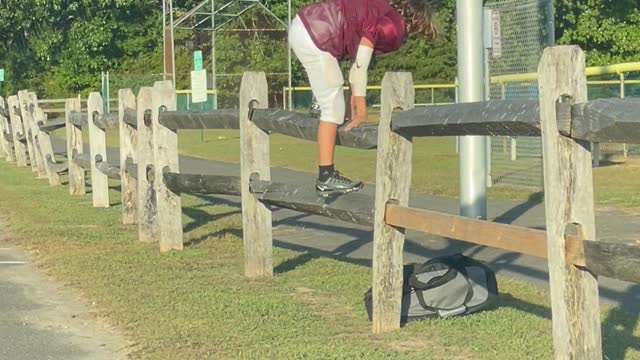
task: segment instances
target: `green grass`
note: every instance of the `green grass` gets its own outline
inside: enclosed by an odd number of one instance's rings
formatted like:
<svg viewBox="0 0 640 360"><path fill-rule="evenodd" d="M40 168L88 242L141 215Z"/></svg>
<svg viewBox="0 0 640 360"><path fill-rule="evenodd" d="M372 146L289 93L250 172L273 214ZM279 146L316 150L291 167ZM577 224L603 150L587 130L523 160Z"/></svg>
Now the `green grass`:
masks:
<svg viewBox="0 0 640 360"><path fill-rule="evenodd" d="M8 219L11 241L32 250L37 256L37 261L47 272L84 293L100 314L123 331L133 342L133 357L148 359L513 359L551 359L552 351L550 313L548 295L543 291L523 283L503 278L499 279L501 295L496 309L461 318L416 322L397 332L383 336L372 336L362 302L363 293L370 285L370 269L355 262L324 257L313 252L300 253L274 247L275 278L269 282L249 281L243 277L243 257L239 208L210 204L190 196L183 196L185 237L189 245L184 251L159 254L156 244L137 243L135 227L120 225L119 193L112 191L113 207L106 209L93 209L89 196L70 197L65 187L50 188L44 181L34 180L31 171L2 162L0 166L0 210ZM640 359L640 327L637 314L630 314L614 309L602 309L605 352L610 359Z"/></svg>
<svg viewBox="0 0 640 360"><path fill-rule="evenodd" d="M412 181L412 191L440 196L457 197L459 190L458 156L455 152L455 138L450 137L414 138ZM637 190L640 186L640 160L630 160L625 163L607 163L602 167L594 169L594 188L596 204L600 206L609 206L634 211L640 211L640 194ZM239 132L235 130L216 130L196 131L179 131L179 150L181 154L207 159L228 162L239 162ZM271 153L271 166L316 173L316 144L312 142L275 134L270 137ZM376 155L375 149L369 151L340 147L336 147L336 167L348 175L358 178L368 183L375 183ZM518 200L523 201L539 195L525 189L500 186L488 189L488 199L499 200ZM118 146L118 131L108 131L107 136L107 146ZM59 130L57 134L60 137L64 130Z"/></svg>

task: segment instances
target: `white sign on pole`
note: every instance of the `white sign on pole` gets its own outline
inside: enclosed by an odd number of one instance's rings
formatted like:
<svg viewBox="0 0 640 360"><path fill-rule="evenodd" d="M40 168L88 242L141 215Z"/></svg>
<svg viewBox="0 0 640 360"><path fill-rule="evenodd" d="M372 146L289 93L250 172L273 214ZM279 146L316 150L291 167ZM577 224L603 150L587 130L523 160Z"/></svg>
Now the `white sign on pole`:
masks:
<svg viewBox="0 0 640 360"><path fill-rule="evenodd" d="M207 101L207 91L206 70L191 71L191 79L192 103L201 103Z"/></svg>
<svg viewBox="0 0 640 360"><path fill-rule="evenodd" d="M491 14L491 26L492 48L492 56L495 58L500 58L502 54L502 47L501 34L500 13L494 9Z"/></svg>

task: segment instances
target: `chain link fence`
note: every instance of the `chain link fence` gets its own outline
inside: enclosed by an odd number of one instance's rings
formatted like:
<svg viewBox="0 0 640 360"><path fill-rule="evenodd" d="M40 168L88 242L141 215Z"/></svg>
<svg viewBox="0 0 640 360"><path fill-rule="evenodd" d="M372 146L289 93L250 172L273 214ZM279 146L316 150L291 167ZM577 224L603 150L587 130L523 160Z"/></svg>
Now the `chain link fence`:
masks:
<svg viewBox="0 0 640 360"><path fill-rule="evenodd" d="M489 75L493 77L501 75L518 74L536 72L538 63L543 50L553 36L552 0L493 0L486 3L487 7L491 9L495 16L499 16L499 22L501 37L500 55L496 56L495 52L489 54ZM523 137L510 138L506 137L492 137L491 142L491 180L493 186L505 185L539 189L543 187L541 138ZM537 82L531 82L498 84L493 81L489 87L489 99L538 99Z"/></svg>
<svg viewBox="0 0 640 360"><path fill-rule="evenodd" d="M538 99L537 81L518 81L500 82L494 77L535 72L544 47L550 45L553 38L553 0L489 0L486 6L499 14L501 35L501 53L499 57L489 56L489 74L493 79L489 88L489 99ZM541 139L529 137L493 137L491 145L491 180L493 186L511 186L528 188L539 190L543 189L543 172ZM640 73L628 73L612 71L612 73L596 76L590 76L588 80L588 89L589 99L623 97L640 97ZM623 157L640 155L640 146L625 144L598 144L594 149L594 163L596 167L601 161L614 161L618 158Z"/></svg>

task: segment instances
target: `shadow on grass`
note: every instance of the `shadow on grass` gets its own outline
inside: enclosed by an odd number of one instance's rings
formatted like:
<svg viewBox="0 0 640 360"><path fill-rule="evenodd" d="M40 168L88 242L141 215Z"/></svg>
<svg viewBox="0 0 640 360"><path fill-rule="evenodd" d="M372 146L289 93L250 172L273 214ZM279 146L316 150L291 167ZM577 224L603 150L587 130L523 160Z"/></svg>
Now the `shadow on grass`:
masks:
<svg viewBox="0 0 640 360"><path fill-rule="evenodd" d="M597 167L607 167L620 165L624 165L626 161L616 159L614 155L612 154L608 154L604 156L601 155L601 158L599 162L599 166Z"/></svg>
<svg viewBox="0 0 640 360"><path fill-rule="evenodd" d="M603 341L603 351L606 359L621 359L625 358L625 354L628 350L632 349L636 351L640 351L640 337L634 335L634 330L640 319L638 312L627 312L619 308L615 308L609 312L607 316L602 323ZM635 285L631 288L640 291L640 285ZM634 301L630 298L626 298L623 302L629 302ZM631 306L631 304L623 304L624 309L624 305Z"/></svg>
<svg viewBox="0 0 640 360"><path fill-rule="evenodd" d="M361 266L371 267L371 260L365 259L358 259L337 255L332 251L324 251L313 248L306 247L301 245L296 245L278 240L273 241L274 246L284 249L286 249L301 253L298 256L284 261L274 267L274 274L282 274L293 270L304 265L313 260L322 258L326 258Z"/></svg>
<svg viewBox="0 0 640 360"><path fill-rule="evenodd" d="M208 223L213 222L225 217L232 216L237 214L241 214L241 210L233 210L226 212L218 214L212 214L194 207L184 207L182 210L183 214L187 216L193 220L183 228L183 232L187 233L207 224Z"/></svg>
<svg viewBox="0 0 640 360"><path fill-rule="evenodd" d="M526 202L517 205L500 215L495 218L494 222L506 224L512 223L519 218L525 214L525 213L544 201L544 192L536 192L529 196Z"/></svg>
<svg viewBox="0 0 640 360"><path fill-rule="evenodd" d="M216 238L223 237L227 235L232 235L242 239L243 234L241 229L231 228L226 228L228 229L223 229L215 232L203 235L199 237L195 238L189 240L184 243L184 247L188 248L190 247L194 247L198 245L203 242L212 238Z"/></svg>

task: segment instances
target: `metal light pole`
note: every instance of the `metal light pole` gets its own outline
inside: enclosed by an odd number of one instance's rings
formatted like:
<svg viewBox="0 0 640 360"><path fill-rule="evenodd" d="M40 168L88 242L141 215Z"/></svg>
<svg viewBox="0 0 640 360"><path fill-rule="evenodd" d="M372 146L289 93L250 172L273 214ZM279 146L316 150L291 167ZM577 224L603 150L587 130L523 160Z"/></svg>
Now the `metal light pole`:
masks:
<svg viewBox="0 0 640 360"><path fill-rule="evenodd" d="M457 69L459 85L459 99L461 103L485 100L484 76L483 21L483 0L456 0L457 44L457 54L458 64ZM468 217L486 219L487 213L486 193L487 189L486 162L486 138L482 136L465 136L460 138L459 160L460 178L460 215Z"/></svg>
<svg viewBox="0 0 640 360"><path fill-rule="evenodd" d="M546 8L547 18L546 24L547 30L547 46L555 46L555 17L554 0L547 0L547 4Z"/></svg>

